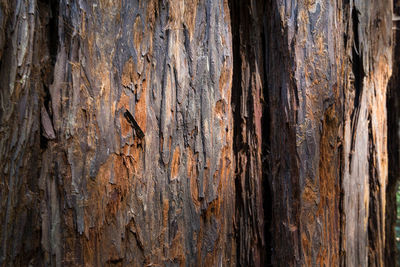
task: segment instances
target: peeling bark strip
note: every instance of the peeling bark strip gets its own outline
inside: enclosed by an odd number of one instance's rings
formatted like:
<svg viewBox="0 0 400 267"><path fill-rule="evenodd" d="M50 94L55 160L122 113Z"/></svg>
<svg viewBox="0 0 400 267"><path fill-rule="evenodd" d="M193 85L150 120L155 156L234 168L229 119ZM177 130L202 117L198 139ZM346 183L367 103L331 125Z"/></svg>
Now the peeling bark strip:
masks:
<svg viewBox="0 0 400 267"><path fill-rule="evenodd" d="M142 130L132 115L127 109L124 113L124 115L128 121L134 129L139 138L142 139L144 138L144 134Z"/></svg>
<svg viewBox="0 0 400 267"><path fill-rule="evenodd" d="M0 261L0 266L104 266L108 265L125 266L375 266L394 266L394 199L398 177L399 111L398 68L395 64L387 100L386 91L392 68L392 48L397 56L399 36L392 42L392 2L365 0L302 1L222 0L107 1L103 0L1 0L0 5Z"/></svg>

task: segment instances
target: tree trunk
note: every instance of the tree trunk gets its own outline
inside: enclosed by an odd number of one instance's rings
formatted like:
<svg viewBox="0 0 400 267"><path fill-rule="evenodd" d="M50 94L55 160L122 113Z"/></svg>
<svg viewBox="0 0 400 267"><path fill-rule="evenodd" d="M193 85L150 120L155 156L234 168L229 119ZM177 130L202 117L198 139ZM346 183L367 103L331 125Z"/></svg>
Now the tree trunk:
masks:
<svg viewBox="0 0 400 267"><path fill-rule="evenodd" d="M5 226L2 230L2 263L12 262L16 265L31 263L35 265L77 265L99 266L107 264L136 265L210 265L235 263L235 247L233 231L234 199L234 183L232 179L232 118L230 104L232 69L230 22L228 4L222 0L213 2L143 1L137 4L133 1L29 1L7 2L2 6L5 13L10 12L5 23L7 30L3 56L2 73L8 80L2 79L2 124L7 137L3 138L1 160L6 179L2 185L2 218ZM124 116L126 109L131 113L144 134L142 139Z"/></svg>
<svg viewBox="0 0 400 267"><path fill-rule="evenodd" d="M0 105L0 224L0 266L65 266L74 265L97 266L113 265L120 266L282 266L393 266L396 253L394 245L395 196L399 172L399 141L398 38L392 41L392 2L388 0L283 1L273 0L191 0L137 1L1 0L0 5ZM394 54L393 76L388 84L392 71L392 50Z"/></svg>

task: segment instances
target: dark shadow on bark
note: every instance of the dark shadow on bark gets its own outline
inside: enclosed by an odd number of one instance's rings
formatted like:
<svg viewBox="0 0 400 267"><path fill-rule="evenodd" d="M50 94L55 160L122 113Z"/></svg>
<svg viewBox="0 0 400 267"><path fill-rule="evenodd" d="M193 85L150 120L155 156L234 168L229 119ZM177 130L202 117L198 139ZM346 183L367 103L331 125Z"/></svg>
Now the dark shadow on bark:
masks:
<svg viewBox="0 0 400 267"><path fill-rule="evenodd" d="M399 140L400 102L400 77L399 73L400 55L400 25L399 21L393 21L393 64L392 75L389 81L387 91L387 127L388 131L387 135L388 155L388 182L386 190L386 221L385 230L386 234L385 255L385 262L386 266L396 266L396 260L398 256L398 252L396 248L396 235L395 228L397 215L396 194L398 187L398 183L400 179L400 144ZM400 3L396 5L398 1L394 1L394 14L400 14Z"/></svg>
<svg viewBox="0 0 400 267"><path fill-rule="evenodd" d="M263 197L264 219L264 238L265 242L264 253L265 266L272 266L272 260L274 249L272 226L273 220L273 193L270 179L272 167L269 159L270 155L271 146L270 142L271 138L271 126L270 101L267 70L263 69L264 79L262 96L264 101L263 106L263 111L261 123L262 127L262 149L263 183ZM264 63L264 68L267 66L269 57L268 58L266 30L268 27L268 20L264 15L263 20L262 44ZM265 7L265 9L270 7L272 3L268 3ZM267 14L266 9L263 13Z"/></svg>
<svg viewBox="0 0 400 267"><path fill-rule="evenodd" d="M299 261L301 257L301 238L299 229L300 223L300 196L299 169L296 148L296 136L297 108L289 108L289 100L292 107L299 104L296 84L293 77L295 59L293 58L294 50L294 43L288 44L288 27L283 28L281 22L286 19L281 17L279 7L276 1L268 1L265 16L264 28L265 34L265 73L266 81L264 97L268 97L269 135L269 148L267 160L270 167L268 177L271 193L272 216L270 230L272 242L271 253L271 261L273 266L279 266L283 265L294 266L301 264ZM290 99L282 96L291 95Z"/></svg>
<svg viewBox="0 0 400 267"><path fill-rule="evenodd" d="M231 24L233 48L233 71L232 104L234 124L234 138L233 149L236 163L235 176L236 204L236 228L237 262L239 266L267 266L271 264L271 251L272 237L270 230L272 219L272 193L268 180L269 166L268 162L270 121L268 101L268 93L266 89L265 62L266 50L264 24L266 6L263 1L257 1L253 3L249 1L230 0L229 4L231 15ZM261 79L261 84L254 80L258 74ZM261 143L257 141L260 134ZM256 127L261 124L261 129Z"/></svg>
<svg viewBox="0 0 400 267"><path fill-rule="evenodd" d="M273 1L255 1L252 6L250 1L230 0L230 5L234 64L233 71L232 102L234 125L234 140L233 149L236 159L235 179L236 199L236 225L237 261L239 266L267 266L284 264L295 265L301 252L299 231L284 226L292 225L299 226L300 187L296 153L296 132L297 110L287 108L289 100L298 105L297 89L293 77L293 46L287 43L287 28L282 32L280 13L277 4ZM262 175L258 178L251 173L255 150L260 152ZM249 136L256 138L256 123L261 123L261 144L249 142ZM252 80L254 72L261 77L260 100L253 96L258 92L257 83ZM256 117L257 100L262 108L261 117ZM282 99L281 95L286 95L288 90L294 99ZM254 186L257 181L262 189L260 194ZM263 220L256 217L262 210ZM284 115L284 107L288 110L289 114ZM286 203L290 203L289 211Z"/></svg>

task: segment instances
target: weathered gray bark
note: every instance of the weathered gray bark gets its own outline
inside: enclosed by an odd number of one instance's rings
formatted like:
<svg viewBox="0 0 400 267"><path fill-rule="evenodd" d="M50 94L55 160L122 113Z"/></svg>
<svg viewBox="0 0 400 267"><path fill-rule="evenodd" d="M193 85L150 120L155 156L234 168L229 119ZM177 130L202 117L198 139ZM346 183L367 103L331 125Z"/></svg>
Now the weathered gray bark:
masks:
<svg viewBox="0 0 400 267"><path fill-rule="evenodd" d="M392 2L388 0L283 1L195 0L135 1L1 0L0 5L0 121L0 224L0 265L61 266L65 265L176 266L261 266L265 265L314 266L380 266L392 264L394 237L392 216L395 206L391 202L398 174L398 142L396 138L398 112L397 67L390 88L387 112L386 91L392 68ZM389 165L394 166L388 176L387 137L397 141L394 145L389 144ZM126 109L134 116L133 124L124 116ZM386 120L389 111L389 137Z"/></svg>

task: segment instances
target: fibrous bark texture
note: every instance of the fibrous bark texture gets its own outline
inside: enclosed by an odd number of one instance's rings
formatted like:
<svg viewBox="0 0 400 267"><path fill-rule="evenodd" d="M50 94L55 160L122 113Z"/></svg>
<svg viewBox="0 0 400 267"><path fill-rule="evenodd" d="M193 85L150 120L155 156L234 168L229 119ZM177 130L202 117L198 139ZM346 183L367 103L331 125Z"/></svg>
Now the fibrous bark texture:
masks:
<svg viewBox="0 0 400 267"><path fill-rule="evenodd" d="M233 97L238 94L240 99L234 102L235 146L239 137L243 146L234 148L234 153L237 158L236 170L239 174L237 185L237 207L244 226L239 226L238 253L238 261L244 265L259 263L253 259L259 259L264 252L264 262L272 262L275 266L281 264L314 266L319 265L333 266L342 265L350 266L383 265L385 230L385 191L387 180L386 119L386 86L391 73L391 48L392 10L390 1L266 1L234 1L232 20L234 60ZM262 176L260 168L256 168L260 163L266 165ZM260 196L259 192L261 182L264 186ZM236 39L234 29L237 24L238 31ZM260 177L269 181L260 182Z"/></svg>
<svg viewBox="0 0 400 267"><path fill-rule="evenodd" d="M161 1L95 0L0 0L0 225L0 266L269 266L393 266L396 253L394 249L395 193L399 170L399 145L398 34L392 39L392 0L376 0L285 0L165 0ZM394 75L389 82L394 61Z"/></svg>
<svg viewBox="0 0 400 267"><path fill-rule="evenodd" d="M107 264L141 265L231 265L236 261L233 230L234 200L234 185L232 177L232 120L230 104L232 69L230 17L227 1L39 1L2 1L4 36L2 43L2 121L1 166L2 174L1 195L2 241L1 262L19 265L77 265L100 266ZM145 135L141 140L123 114L128 109Z"/></svg>
<svg viewBox="0 0 400 267"><path fill-rule="evenodd" d="M236 212L236 224L237 252L239 263L244 265L259 266L269 261L265 254L266 242L264 232L264 219L263 194L266 198L269 192L263 190L262 143L262 127L261 123L263 107L262 102L264 55L262 34L263 24L263 1L256 1L252 4L248 1L230 1L233 45L234 73L232 91L232 105L234 117L234 143L233 147L235 156Z"/></svg>

